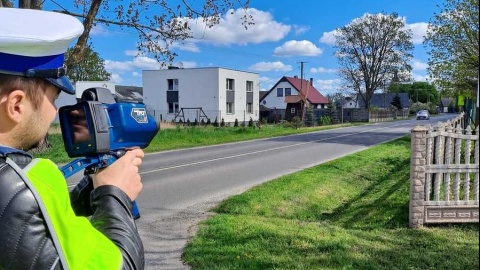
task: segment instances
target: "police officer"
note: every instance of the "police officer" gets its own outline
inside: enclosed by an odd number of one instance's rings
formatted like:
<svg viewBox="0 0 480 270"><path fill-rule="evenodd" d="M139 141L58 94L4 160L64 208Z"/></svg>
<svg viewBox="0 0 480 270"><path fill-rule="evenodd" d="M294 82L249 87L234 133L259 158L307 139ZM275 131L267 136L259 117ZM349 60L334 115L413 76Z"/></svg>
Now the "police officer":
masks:
<svg viewBox="0 0 480 270"><path fill-rule="evenodd" d="M90 177L86 177L69 193L63 174L54 163L46 159L34 159L27 151L37 145L45 136L57 112L54 103L60 92L74 94L75 90L65 75L64 54L69 44L83 32L83 26L76 18L58 13L36 10L9 8L0 8L0 269L144 269L143 246L132 215L132 202L143 188L138 170L144 154L140 149L131 150L107 168Z"/></svg>

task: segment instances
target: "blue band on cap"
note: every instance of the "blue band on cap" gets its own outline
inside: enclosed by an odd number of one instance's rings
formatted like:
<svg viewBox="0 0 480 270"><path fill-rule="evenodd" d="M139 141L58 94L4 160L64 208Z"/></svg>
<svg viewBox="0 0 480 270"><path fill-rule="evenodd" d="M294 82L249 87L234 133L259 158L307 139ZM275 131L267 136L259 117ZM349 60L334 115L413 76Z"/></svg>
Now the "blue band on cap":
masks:
<svg viewBox="0 0 480 270"><path fill-rule="evenodd" d="M33 57L17 55L5 53L0 52L0 73L3 71L9 73L26 75L25 72L30 69L42 70L57 69L62 67L64 62L64 54L48 56Z"/></svg>

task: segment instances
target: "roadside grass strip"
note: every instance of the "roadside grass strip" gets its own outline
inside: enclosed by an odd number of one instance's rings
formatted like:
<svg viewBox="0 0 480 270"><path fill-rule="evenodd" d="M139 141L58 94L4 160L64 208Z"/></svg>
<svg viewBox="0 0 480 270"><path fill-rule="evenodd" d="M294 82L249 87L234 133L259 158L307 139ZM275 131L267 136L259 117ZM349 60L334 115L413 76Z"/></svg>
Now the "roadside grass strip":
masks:
<svg viewBox="0 0 480 270"><path fill-rule="evenodd" d="M227 143L274 137L305 133L351 126L365 125L367 123L347 123L341 124L310 127L304 127L296 129L287 126L279 125L264 125L260 128L256 127L224 127L202 126L190 126L186 127L179 125L173 128L161 129L156 135L150 143L144 150L147 153L186 148L204 146ZM59 131L59 124L53 124L50 129L48 138L49 146L46 150L39 152L34 152L35 157L51 159L54 163L66 163L74 159L69 158L65 150L62 135Z"/></svg>
<svg viewBox="0 0 480 270"><path fill-rule="evenodd" d="M417 229L408 228L410 156L410 137L407 136L384 144L292 174L284 176L253 188L245 193L229 198L212 210L217 214L200 224L198 233L188 244L184 253L184 261L196 269L391 269L479 269L479 224L454 224L432 225Z"/></svg>

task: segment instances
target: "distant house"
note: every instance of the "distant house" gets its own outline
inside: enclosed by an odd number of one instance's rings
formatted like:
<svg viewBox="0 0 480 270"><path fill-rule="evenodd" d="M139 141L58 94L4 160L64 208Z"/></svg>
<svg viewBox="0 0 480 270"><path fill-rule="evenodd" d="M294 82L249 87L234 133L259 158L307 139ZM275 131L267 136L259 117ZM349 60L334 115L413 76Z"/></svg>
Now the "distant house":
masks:
<svg viewBox="0 0 480 270"><path fill-rule="evenodd" d="M112 94L115 94L116 86L117 85L113 82L103 81L77 81L76 83L75 81L75 86L76 98L79 99L81 98L82 94L86 89L96 87L100 87L104 88L109 89Z"/></svg>
<svg viewBox="0 0 480 270"><path fill-rule="evenodd" d="M138 86L133 86L115 85L115 93L114 95L117 102L143 102L143 88Z"/></svg>
<svg viewBox="0 0 480 270"><path fill-rule="evenodd" d="M356 96L352 97L347 96L345 97L336 102L336 107L339 108L358 108L358 106Z"/></svg>
<svg viewBox="0 0 480 270"><path fill-rule="evenodd" d="M284 118L288 120L292 117L300 113L302 102L302 96L306 96L307 104L316 109L326 108L329 102L313 85L313 77L310 81L298 78L298 76L290 77L283 76L260 100L260 104L264 110L269 110L276 109L285 110Z"/></svg>
<svg viewBox="0 0 480 270"><path fill-rule="evenodd" d="M397 93L376 93L371 96L370 102L370 107L375 107L380 109L389 108L395 97ZM346 98L343 104L343 108L365 108L366 106L364 101L360 95L353 96L355 97ZM410 108L411 105L410 100L408 93L398 93L401 102L402 108L406 110Z"/></svg>
<svg viewBox="0 0 480 270"><path fill-rule="evenodd" d="M455 108L455 100L456 99L447 97L448 98L441 98L439 106L439 111L445 113L454 112Z"/></svg>

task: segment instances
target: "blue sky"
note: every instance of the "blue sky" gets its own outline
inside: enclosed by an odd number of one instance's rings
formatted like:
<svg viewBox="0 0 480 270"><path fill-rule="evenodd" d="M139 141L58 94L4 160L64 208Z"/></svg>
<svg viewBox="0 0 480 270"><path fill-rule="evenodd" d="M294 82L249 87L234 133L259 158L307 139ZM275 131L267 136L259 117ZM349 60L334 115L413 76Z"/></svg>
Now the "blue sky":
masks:
<svg viewBox="0 0 480 270"><path fill-rule="evenodd" d="M221 67L258 73L260 78L260 90L268 90L283 76L300 76L300 62L304 62L303 67L304 78L308 79L313 78L314 86L324 95L339 91L339 79L336 73L338 66L333 47L334 41L332 33L335 29L346 25L367 13L371 14L396 12L404 19L406 24L413 32L414 53L412 77L416 81L428 81L426 70L428 57L422 42L430 19L440 10L438 6L443 6L443 0L350 0L334 1L312 0L295 1L279 0L275 1L263 0L251 0L249 10L237 9L233 15L223 15L220 24L207 30L200 21L193 26L195 39L175 44L174 49L178 56L173 65L181 65L186 68L193 67ZM142 70L160 69L160 64L147 55L136 57L137 34L132 30L122 30L113 27L97 26L92 31L92 43L94 48L105 61L107 70L112 73L112 81L118 84L142 86ZM246 11L253 16L255 24L245 30L238 20ZM54 3L47 1L44 9L59 9Z"/></svg>

